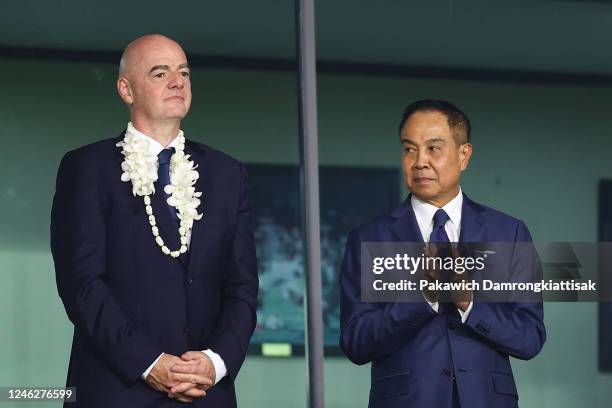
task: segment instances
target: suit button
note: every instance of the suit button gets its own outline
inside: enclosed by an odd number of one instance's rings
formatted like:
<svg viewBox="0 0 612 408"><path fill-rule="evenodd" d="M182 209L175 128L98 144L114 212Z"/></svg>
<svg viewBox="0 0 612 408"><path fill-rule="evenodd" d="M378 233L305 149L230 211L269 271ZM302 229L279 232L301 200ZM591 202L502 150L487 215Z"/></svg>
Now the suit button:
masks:
<svg viewBox="0 0 612 408"><path fill-rule="evenodd" d="M187 326L183 326L183 332L185 333L189 333L189 328L188 330Z"/></svg>
<svg viewBox="0 0 612 408"><path fill-rule="evenodd" d="M442 371L442 374L447 377L450 377L451 376L451 372L450 369L446 368L445 367Z"/></svg>
<svg viewBox="0 0 612 408"><path fill-rule="evenodd" d="M188 278L187 282L190 286L193 282L193 278Z"/></svg>

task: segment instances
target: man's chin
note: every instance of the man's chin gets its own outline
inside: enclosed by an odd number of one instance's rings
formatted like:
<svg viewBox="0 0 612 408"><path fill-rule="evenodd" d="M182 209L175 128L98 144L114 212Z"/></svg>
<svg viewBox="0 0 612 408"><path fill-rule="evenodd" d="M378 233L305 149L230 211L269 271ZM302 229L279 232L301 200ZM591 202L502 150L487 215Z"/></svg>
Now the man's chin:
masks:
<svg viewBox="0 0 612 408"><path fill-rule="evenodd" d="M428 186L413 186L413 188L408 187L410 188L409 189L413 195L414 195L418 198L425 201L429 201L437 197L438 192L437 190Z"/></svg>
<svg viewBox="0 0 612 408"><path fill-rule="evenodd" d="M170 111L168 112L164 115L166 119L176 120L180 120L187 116L188 110L184 109L180 110L176 110Z"/></svg>

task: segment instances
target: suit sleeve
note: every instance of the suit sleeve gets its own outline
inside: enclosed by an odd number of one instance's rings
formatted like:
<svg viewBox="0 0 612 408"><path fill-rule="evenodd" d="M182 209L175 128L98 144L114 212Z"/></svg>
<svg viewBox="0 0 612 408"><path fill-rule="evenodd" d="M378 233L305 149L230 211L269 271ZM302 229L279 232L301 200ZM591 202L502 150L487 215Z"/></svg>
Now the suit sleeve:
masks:
<svg viewBox="0 0 612 408"><path fill-rule="evenodd" d="M360 252L361 241L354 230L349 236L342 266L340 279L341 297L341 331L340 346L349 359L356 364L364 364L390 353L400 347L426 323L430 321L436 314L432 308L424 299L420 302L405 302L385 303L361 302Z"/></svg>
<svg viewBox="0 0 612 408"><path fill-rule="evenodd" d="M218 325L212 333L208 342L209 348L220 355L227 368L227 376L229 380L234 381L245 358L249 343L256 324L256 314L258 287L258 280L254 239L251 221L251 211L247 199L247 178L245 166L240 164L240 189L236 223L229 262L230 263L229 274L223 289L222 310Z"/></svg>
<svg viewBox="0 0 612 408"><path fill-rule="evenodd" d="M57 288L69 318L86 343L126 382L131 383L137 382L147 367L164 351L154 345L122 311L106 281L106 226L96 177L92 170L92 165L80 154L71 151L63 158L59 168L51 216L51 248L55 264Z"/></svg>
<svg viewBox="0 0 612 408"><path fill-rule="evenodd" d="M546 332L543 319L543 306L541 296L516 292L512 294L511 301L502 303L484 302L475 301L466 323L470 328L483 337L495 348L499 351L519 359L528 360L536 356L541 350L546 339ZM517 229L515 241L519 243L512 262L512 272L511 279L519 282L536 281L542 280L542 268L534 247L530 245L531 239L529 232L523 222L519 222Z"/></svg>

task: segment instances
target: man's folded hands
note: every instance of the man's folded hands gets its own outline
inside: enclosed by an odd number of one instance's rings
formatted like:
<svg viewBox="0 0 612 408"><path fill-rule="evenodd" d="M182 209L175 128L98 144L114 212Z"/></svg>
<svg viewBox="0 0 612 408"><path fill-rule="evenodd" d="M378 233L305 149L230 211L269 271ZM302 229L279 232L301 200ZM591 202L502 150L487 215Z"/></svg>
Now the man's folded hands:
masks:
<svg viewBox="0 0 612 408"><path fill-rule="evenodd" d="M189 351L179 357L169 354L164 353L157 362L145 380L155 390L165 393L170 397L182 402L192 402L194 398L200 398L205 396L208 389L213 386L215 379L215 369L212 361L205 353L198 351Z"/></svg>

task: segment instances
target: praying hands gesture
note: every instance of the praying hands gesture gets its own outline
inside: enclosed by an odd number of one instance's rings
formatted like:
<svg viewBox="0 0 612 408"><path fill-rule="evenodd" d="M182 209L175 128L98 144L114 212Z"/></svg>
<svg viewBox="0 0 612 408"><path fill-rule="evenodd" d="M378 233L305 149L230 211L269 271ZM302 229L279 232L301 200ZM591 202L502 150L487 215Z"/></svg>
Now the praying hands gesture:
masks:
<svg viewBox="0 0 612 408"><path fill-rule="evenodd" d="M473 297L472 291L464 290L453 290L443 293L443 299L439 299L441 294L438 291L425 288L422 293L430 303L435 303L441 300L444 301L448 300L453 303L456 307L462 311L466 311ZM438 282L441 278L441 272L432 261L433 267L427 268L422 268L423 278L430 282ZM469 272L465 271L461 273L452 270L448 275L448 282L467 282L469 276ZM427 258L436 258L438 255L438 246L434 243L430 243L424 247L424 253ZM452 257L455 259L459 258L461 255L457 247L453 246L451 250Z"/></svg>

